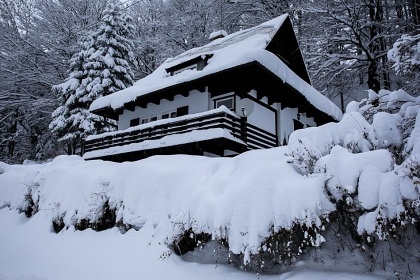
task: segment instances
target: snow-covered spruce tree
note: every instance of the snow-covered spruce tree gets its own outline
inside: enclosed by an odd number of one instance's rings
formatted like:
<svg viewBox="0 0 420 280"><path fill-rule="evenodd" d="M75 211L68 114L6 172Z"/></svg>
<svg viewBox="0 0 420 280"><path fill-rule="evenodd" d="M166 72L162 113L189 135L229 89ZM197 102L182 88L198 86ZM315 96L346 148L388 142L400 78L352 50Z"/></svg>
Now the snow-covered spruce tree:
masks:
<svg viewBox="0 0 420 280"><path fill-rule="evenodd" d="M70 76L64 83L54 86L53 89L59 97L61 105L52 113L53 120L50 124L51 131L58 136L59 140L67 144L69 154L74 154L77 149L88 135L114 130L114 125L105 119L92 114L88 110L91 103L99 97L107 95L132 85L134 76L129 62L132 58L133 43L131 39L134 28L131 22L131 18L127 16L115 5L108 5L98 30L87 35L85 40L81 44L81 50L70 59Z"/></svg>

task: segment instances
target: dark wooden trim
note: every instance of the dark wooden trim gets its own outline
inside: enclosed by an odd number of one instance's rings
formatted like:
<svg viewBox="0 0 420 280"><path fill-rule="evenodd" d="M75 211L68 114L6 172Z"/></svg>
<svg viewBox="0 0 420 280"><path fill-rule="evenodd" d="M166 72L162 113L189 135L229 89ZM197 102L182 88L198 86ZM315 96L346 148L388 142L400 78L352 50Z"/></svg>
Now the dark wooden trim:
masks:
<svg viewBox="0 0 420 280"><path fill-rule="evenodd" d="M308 83L311 84L307 68L294 31L292 23L289 16L279 29L271 41L266 48L266 49L274 54L288 66L291 70Z"/></svg>
<svg viewBox="0 0 420 280"><path fill-rule="evenodd" d="M163 98L169 101L174 101L174 95L168 95L170 96L166 96Z"/></svg>
<svg viewBox="0 0 420 280"><path fill-rule="evenodd" d="M124 106L124 109L126 109L130 111L135 111L135 107L136 107L134 102L128 102L130 103L126 103Z"/></svg>
<svg viewBox="0 0 420 280"><path fill-rule="evenodd" d="M160 100L162 99L158 98L153 98L152 100L151 98L151 103L158 105L160 105Z"/></svg>
<svg viewBox="0 0 420 280"><path fill-rule="evenodd" d="M165 69L167 73L169 73L174 76L173 72L177 71L184 68L191 66L196 65L198 70L202 70L207 64L208 59L212 57L214 55L212 54L206 54L203 58L202 55L200 55L182 63L181 63ZM199 64L200 62L200 66Z"/></svg>
<svg viewBox="0 0 420 280"><path fill-rule="evenodd" d="M280 138L279 132L280 128L279 123L279 115L280 117L279 113L281 113L277 110L275 110L275 126L276 130L275 128L276 140L277 146L280 146L279 136Z"/></svg>
<svg viewBox="0 0 420 280"><path fill-rule="evenodd" d="M144 101L139 102L137 103L139 107L144 108L142 109L146 109L148 104L148 102Z"/></svg>

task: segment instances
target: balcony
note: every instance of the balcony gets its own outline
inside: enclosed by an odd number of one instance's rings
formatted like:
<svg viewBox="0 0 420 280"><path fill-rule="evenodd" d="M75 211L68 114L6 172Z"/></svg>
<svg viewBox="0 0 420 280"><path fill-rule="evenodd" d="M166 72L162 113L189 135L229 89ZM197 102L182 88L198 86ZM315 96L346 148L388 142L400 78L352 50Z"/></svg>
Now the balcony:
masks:
<svg viewBox="0 0 420 280"><path fill-rule="evenodd" d="M88 159L102 159L116 161L124 161L137 160L148 156L160 154L175 154L180 153L201 155L206 152L222 156L226 155L226 150L235 153L240 153L251 149L268 148L277 146L277 136L248 123L243 119L239 118L223 106L220 108L201 113L157 121L132 127L123 131L102 134L89 137L85 143L83 158Z"/></svg>

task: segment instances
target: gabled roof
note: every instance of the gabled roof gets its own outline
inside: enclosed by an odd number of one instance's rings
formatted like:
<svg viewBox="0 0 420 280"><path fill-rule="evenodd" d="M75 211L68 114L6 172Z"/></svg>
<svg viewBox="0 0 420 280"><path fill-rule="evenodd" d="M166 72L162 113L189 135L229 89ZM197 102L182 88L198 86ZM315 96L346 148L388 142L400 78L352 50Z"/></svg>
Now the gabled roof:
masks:
<svg viewBox="0 0 420 280"><path fill-rule="evenodd" d="M128 104L132 106L142 100L157 94L162 95L186 85L198 85L210 77L225 74L230 70L240 68L250 64L256 65L264 71L268 71L272 75L302 96L305 101L322 113L336 120L341 119L341 111L327 98L310 86L309 78L293 30L289 16L286 14L257 26L231 34L223 38L217 39L203 46L189 50L173 58L168 59L150 75L136 82L133 86L96 100L92 103L90 110L94 113L108 117L117 118L118 114ZM186 64L190 61L198 61L205 58L209 58L206 65L202 70L192 69L185 70L175 75L171 75L170 70ZM288 37L280 39L279 34Z"/></svg>

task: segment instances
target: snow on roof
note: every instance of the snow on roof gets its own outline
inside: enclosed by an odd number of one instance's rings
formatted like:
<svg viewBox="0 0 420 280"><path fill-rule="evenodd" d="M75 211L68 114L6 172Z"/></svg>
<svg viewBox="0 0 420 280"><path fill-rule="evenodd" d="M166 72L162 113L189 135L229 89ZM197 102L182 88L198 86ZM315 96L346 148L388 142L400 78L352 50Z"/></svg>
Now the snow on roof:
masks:
<svg viewBox="0 0 420 280"><path fill-rule="evenodd" d="M341 120L342 114L338 107L298 76L291 70L276 56L265 49L289 15L285 14L258 26L231 34L224 38L212 42L204 46L189 50L175 57L167 60L151 74L144 78L136 82L133 86L96 100L90 105L90 110L94 111L105 108L111 108L115 110L122 108L127 103L136 100L136 98L175 85L191 81L231 68L253 62L258 62L276 75L285 82L303 94L306 99L313 105L321 111L337 120ZM172 76L167 73L166 69L190 60L201 55L213 55L208 61L208 65L200 71L196 70L186 70Z"/></svg>
<svg viewBox="0 0 420 280"><path fill-rule="evenodd" d="M265 48L272 39L278 30L282 25L289 15L285 14L283 15L252 28L236 32L229 35L219 40L211 42L201 47L194 48L183 53L173 58L167 59L164 64L168 63L171 66L176 65L203 54L213 53L236 44L243 41L254 40L256 36L263 36L267 39L261 47Z"/></svg>
<svg viewBox="0 0 420 280"><path fill-rule="evenodd" d="M210 34L209 39L211 41L212 41L218 38L222 38L228 36L228 33L224 30L218 30L220 31L215 31Z"/></svg>

